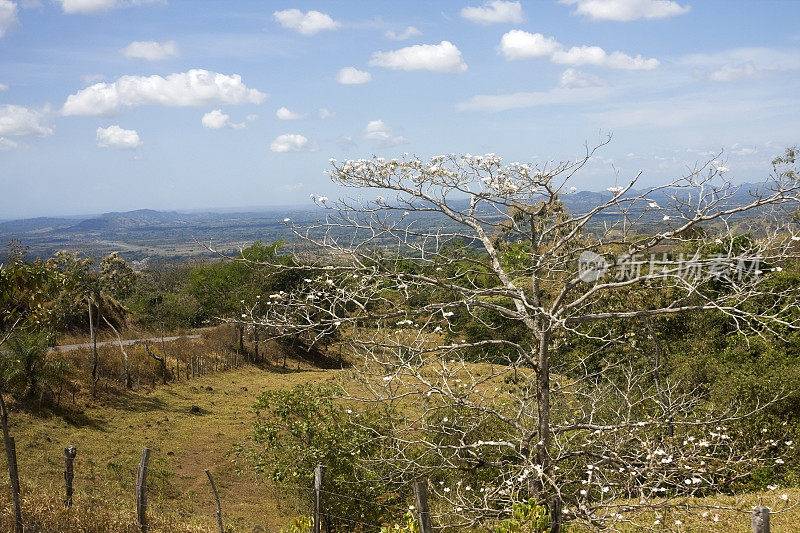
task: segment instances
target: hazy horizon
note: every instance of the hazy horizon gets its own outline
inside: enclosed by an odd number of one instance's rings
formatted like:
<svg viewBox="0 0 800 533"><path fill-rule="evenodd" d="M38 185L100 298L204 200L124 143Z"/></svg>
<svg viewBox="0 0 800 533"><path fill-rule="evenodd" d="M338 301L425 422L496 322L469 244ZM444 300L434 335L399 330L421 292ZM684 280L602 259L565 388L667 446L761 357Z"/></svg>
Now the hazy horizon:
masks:
<svg viewBox="0 0 800 533"><path fill-rule="evenodd" d="M768 174L770 160L798 141L800 117L800 3L775 1L593 0L346 3L329 1L284 3L244 0L233 3L101 0L3 0L0 4L0 212L0 219L152 209L236 209L242 206L301 206L311 193L334 197L340 194L324 174L330 158L399 157L406 151L424 158L441 153L497 153L509 161L571 160L608 132L615 137L574 180L579 189L602 190L643 170L642 185L660 183L725 150L721 163L736 181L759 181Z"/></svg>

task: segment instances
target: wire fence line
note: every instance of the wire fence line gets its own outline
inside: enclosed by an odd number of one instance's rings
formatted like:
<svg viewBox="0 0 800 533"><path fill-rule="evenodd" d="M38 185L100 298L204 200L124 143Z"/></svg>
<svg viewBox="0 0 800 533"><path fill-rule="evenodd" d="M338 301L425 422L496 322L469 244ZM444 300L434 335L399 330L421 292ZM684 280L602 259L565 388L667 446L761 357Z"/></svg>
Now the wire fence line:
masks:
<svg viewBox="0 0 800 533"><path fill-rule="evenodd" d="M159 497L150 503L147 498L150 485L147 478L150 450L145 446L137 471L135 490L136 513L131 512L130 506L122 503L128 499L111 498L99 487L92 485L93 488L73 487L69 460L75 458L75 448L69 447L64 450L66 463L64 481L61 485L54 483L44 490L45 498L35 494L37 489L20 491L26 512L38 505L39 509L38 522L42 520L42 509L55 515L65 508L77 507L79 511L93 513L97 510L93 504L113 502L112 506L102 505L102 514L109 524L119 527L118 531L138 531L144 533L170 526L179 527L181 531L226 531L224 516L225 507L214 490L213 494L218 507L217 521L219 525L215 527L211 516L194 515L190 524L184 513L172 506L165 505ZM414 505L384 503L328 489L323 487L325 468L318 464L313 485L272 481L267 486L297 491L305 495L301 500L307 503L301 507L312 508L310 515L313 533L328 533L333 525L336 530L368 532L382 532L388 523L381 524L364 516L345 516L341 511L341 500L364 503L376 510L383 511L391 523L407 518L411 512L418 525L420 533L431 533L435 530L447 529L441 521L444 515L431 513L427 501L427 482L413 482L410 493L414 496ZM788 508L774 512L762 504L750 511L739 509L729 509L750 514L752 533L770 533L770 517L795 507L795 504ZM23 514L20 526L15 531L23 532L22 525L34 520L33 516ZM0 479L6 485L10 480L10 476L3 474ZM213 487L212 477L206 469L210 484L209 495ZM62 500L56 494L60 488L66 497Z"/></svg>

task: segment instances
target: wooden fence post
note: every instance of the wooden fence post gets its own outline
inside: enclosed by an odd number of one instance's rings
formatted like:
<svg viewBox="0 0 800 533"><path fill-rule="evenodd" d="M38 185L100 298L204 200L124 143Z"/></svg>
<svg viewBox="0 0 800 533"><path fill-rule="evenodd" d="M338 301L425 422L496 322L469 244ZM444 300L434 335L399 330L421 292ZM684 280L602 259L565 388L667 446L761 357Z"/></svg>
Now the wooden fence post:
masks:
<svg viewBox="0 0 800 533"><path fill-rule="evenodd" d="M322 465L318 465L314 472L314 499L313 522L313 533L321 533L322 530L321 525L322 512L321 511L321 494L323 479L326 469L326 467Z"/></svg>
<svg viewBox="0 0 800 533"><path fill-rule="evenodd" d="M14 437L10 435L9 431L7 409L2 394L0 394L0 418L7 458L9 474L12 491L12 497L15 521L15 533L22 533L23 529L20 500L20 488L16 455L16 450Z"/></svg>
<svg viewBox="0 0 800 533"><path fill-rule="evenodd" d="M770 533L770 512L769 508L762 506L756 506L751 515L751 527L753 533Z"/></svg>
<svg viewBox="0 0 800 533"><path fill-rule="evenodd" d="M66 507L72 506L73 487L74 471L73 464L77 451L74 446L69 446L64 449L65 467L65 471L64 473L66 497L64 503Z"/></svg>
<svg viewBox="0 0 800 533"><path fill-rule="evenodd" d="M415 482L413 485L413 489L418 519L420 533L432 533L429 507L428 503L427 486L426 482Z"/></svg>
<svg viewBox="0 0 800 533"><path fill-rule="evenodd" d="M16 452L15 439L13 436L9 436L9 448L10 452L9 457L9 471L11 479L13 504L14 508L15 522L15 533L23 533L23 526L21 513L20 494L20 486L18 472L18 466Z"/></svg>
<svg viewBox="0 0 800 533"><path fill-rule="evenodd" d="M562 524L562 515L563 503L560 494L556 494L552 496L550 504L550 515L551 521L549 531L551 533L560 533Z"/></svg>
<svg viewBox="0 0 800 533"><path fill-rule="evenodd" d="M146 533L147 529L147 519L146 515L147 503L147 493L146 478L150 453L150 449L144 446L137 472L136 493L137 517L137 521L142 533Z"/></svg>
<svg viewBox="0 0 800 533"><path fill-rule="evenodd" d="M210 482L214 498L216 503L217 513L217 520L219 528L220 533L224 533L220 501L216 487L210 471L206 468L205 472Z"/></svg>

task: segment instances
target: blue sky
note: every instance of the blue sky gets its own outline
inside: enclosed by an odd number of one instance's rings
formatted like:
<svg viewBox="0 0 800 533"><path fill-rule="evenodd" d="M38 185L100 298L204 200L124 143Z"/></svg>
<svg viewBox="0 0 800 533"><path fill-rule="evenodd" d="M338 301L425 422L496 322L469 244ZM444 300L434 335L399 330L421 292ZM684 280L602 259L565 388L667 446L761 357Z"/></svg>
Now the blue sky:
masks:
<svg viewBox="0 0 800 533"><path fill-rule="evenodd" d="M618 0L301 2L170 0L0 0L0 219L146 208L184 209L306 204L310 193L339 196L324 173L329 158L390 157L407 152L426 157L442 153L496 153L511 161L541 162L573 158L602 134L613 133L613 140L573 183L580 189L601 190L642 170L645 184L663 181L724 149L723 161L736 181L756 181L768 174L770 160L786 146L800 143L800 2Z"/></svg>

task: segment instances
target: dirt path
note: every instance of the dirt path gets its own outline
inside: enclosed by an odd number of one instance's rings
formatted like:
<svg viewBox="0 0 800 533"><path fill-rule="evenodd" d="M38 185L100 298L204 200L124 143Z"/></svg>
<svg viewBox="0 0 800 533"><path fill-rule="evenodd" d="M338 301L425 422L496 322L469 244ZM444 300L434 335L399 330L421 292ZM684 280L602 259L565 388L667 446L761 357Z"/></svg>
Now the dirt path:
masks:
<svg viewBox="0 0 800 533"><path fill-rule="evenodd" d="M136 465L143 446L151 448L151 467L148 483L151 487L153 506L213 519L215 510L204 470L209 468L218 486L226 523L237 526L236 531L252 531L256 525L275 532L292 511L281 509L267 488L255 480L250 469L243 464L239 474L234 463L233 446L249 437L255 417L251 408L258 394L265 390L288 389L298 384L330 379L337 371L310 370L283 374L247 367L237 370L199 377L191 381L160 387L150 394L139 392L121 392L65 417L33 415L21 412L12 412L13 432L16 436L22 484L45 486L59 491L63 474L63 449L70 444L79 449L75 465L76 502L84 494L116 494L132 501ZM193 405L200 409L200 414L191 414Z"/></svg>

